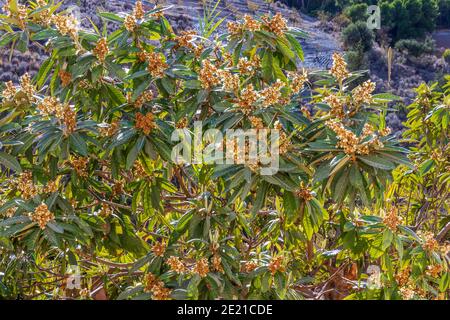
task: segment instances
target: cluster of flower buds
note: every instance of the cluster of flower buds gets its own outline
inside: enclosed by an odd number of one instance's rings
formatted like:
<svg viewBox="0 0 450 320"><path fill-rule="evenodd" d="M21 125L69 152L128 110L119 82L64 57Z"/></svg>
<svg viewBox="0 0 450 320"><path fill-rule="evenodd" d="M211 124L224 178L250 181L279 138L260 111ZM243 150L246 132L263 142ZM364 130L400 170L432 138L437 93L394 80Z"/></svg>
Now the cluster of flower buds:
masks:
<svg viewBox="0 0 450 320"><path fill-rule="evenodd" d="M101 38L97 43L95 48L93 49L93 53L97 58L99 61L103 63L104 62L106 57L109 53L109 50L107 40L106 38Z"/></svg>
<svg viewBox="0 0 450 320"><path fill-rule="evenodd" d="M187 271L187 268L183 261L178 257L174 256L172 256L167 259L166 264L169 265L170 269L175 272L179 274L188 272Z"/></svg>
<svg viewBox="0 0 450 320"><path fill-rule="evenodd" d="M220 75L216 66L215 66L208 60L204 60L202 64L202 67L199 74L199 79L201 83L202 88L206 89L210 89L217 85L221 83Z"/></svg>
<svg viewBox="0 0 450 320"><path fill-rule="evenodd" d="M104 137L110 137L112 136L118 131L119 127L119 121L120 120L116 119L112 121L111 124L103 124L103 126L99 128L99 130L100 134Z"/></svg>
<svg viewBox="0 0 450 320"><path fill-rule="evenodd" d="M146 90L148 91L145 91L141 94L138 97L135 101L134 104L135 107L139 109L146 103L152 100L153 98L153 92L150 90Z"/></svg>
<svg viewBox="0 0 450 320"><path fill-rule="evenodd" d="M237 66L238 69L240 74L243 75L252 76L255 72L261 66L261 62L258 55L254 55L251 60L245 57L239 59Z"/></svg>
<svg viewBox="0 0 450 320"><path fill-rule="evenodd" d="M295 94L299 93L303 88L305 84L308 80L308 75L307 71L303 68L302 73L291 72L288 74L290 78L290 85L291 91Z"/></svg>
<svg viewBox="0 0 450 320"><path fill-rule="evenodd" d="M164 256L167 246L167 244L166 243L161 241L162 242L157 242L153 245L151 249L154 255L158 257L160 257Z"/></svg>
<svg viewBox="0 0 450 320"><path fill-rule="evenodd" d="M38 190L36 186L34 185L33 180L33 176L31 171L25 171L20 174L20 175L17 181L17 190L21 193L21 197L26 200L32 198L38 194Z"/></svg>
<svg viewBox="0 0 450 320"><path fill-rule="evenodd" d="M7 17L14 20L17 24L18 27L23 30L26 26L26 22L28 17L27 9L29 9L25 6L27 5L17 4L15 8L10 7L9 1L6 1L6 3L3 7L3 11L5 12Z"/></svg>
<svg viewBox="0 0 450 320"><path fill-rule="evenodd" d="M281 96L281 90L285 85L283 82L277 79L275 83L268 87L262 90L260 94L262 98L262 106L264 107L268 107L275 104L279 103Z"/></svg>
<svg viewBox="0 0 450 320"><path fill-rule="evenodd" d="M271 18L270 17L266 15L261 18L264 22L265 27L271 32L275 33L279 36L283 36L285 32L288 28L286 18L285 20L281 14L282 13L277 13L276 15Z"/></svg>
<svg viewBox="0 0 450 320"><path fill-rule="evenodd" d="M279 36L283 36L288 29L286 18L285 20L279 12L276 15L272 17L265 15L261 18L263 23L259 22L248 15L244 15L242 23L236 22L231 21L227 23L228 32L233 36L239 35L246 31L254 32L259 31L263 29L268 31L274 33Z"/></svg>
<svg viewBox="0 0 450 320"><path fill-rule="evenodd" d="M341 83L346 79L348 78L350 74L347 68L347 64L344 59L343 56L338 53L334 53L332 57L333 61L333 64L329 74L331 74Z"/></svg>
<svg viewBox="0 0 450 320"><path fill-rule="evenodd" d="M55 218L54 214L48 210L48 208L46 204L42 203L36 208L34 212L30 214L31 220L38 223L38 224L41 229L45 229L48 222L53 221Z"/></svg>
<svg viewBox="0 0 450 320"><path fill-rule="evenodd" d="M168 66L163 57L162 54L155 52L147 54L148 66L147 68L149 72L152 76L156 78L160 78L164 76L164 73Z"/></svg>
<svg viewBox="0 0 450 320"><path fill-rule="evenodd" d="M71 160L70 161L70 165L76 172L80 177L86 177L88 176L87 165L89 161L89 159L88 158L80 157L75 157Z"/></svg>
<svg viewBox="0 0 450 320"><path fill-rule="evenodd" d="M439 248L439 244L437 240L435 238L432 232L426 231L419 231L418 234L421 238L423 241L423 242L422 246L424 250L430 252L437 251Z"/></svg>
<svg viewBox="0 0 450 320"><path fill-rule="evenodd" d="M188 48L189 49L194 50L195 46L194 47L193 40L196 35L197 35L196 31L192 30L189 30L185 31L181 31L179 35L175 38L175 40L177 44L177 48L180 47Z"/></svg>
<svg viewBox="0 0 450 320"><path fill-rule="evenodd" d="M200 260L196 261L195 266L194 264L193 271L194 273L199 275L202 278L206 277L210 270L209 271L209 267L208 260L205 258L201 258Z"/></svg>
<svg viewBox="0 0 450 320"><path fill-rule="evenodd" d="M255 90L254 89L253 84L249 84L242 90L239 98L237 104L241 112L247 115L248 115L254 110L255 106L254 107L255 102L259 99L259 95L257 91Z"/></svg>
<svg viewBox="0 0 450 320"><path fill-rule="evenodd" d="M69 35L73 40L77 42L78 40L79 23L74 16L70 15L53 15L51 18L51 22L55 25L56 29L64 36L65 35Z"/></svg>
<svg viewBox="0 0 450 320"><path fill-rule="evenodd" d="M145 285L144 290L144 291L152 294L152 299L157 300L166 300L170 299L171 291L170 289L166 288L164 282L160 280L154 275L150 273L145 276L144 285Z"/></svg>
<svg viewBox="0 0 450 320"><path fill-rule="evenodd" d="M28 73L26 73L20 78L19 87L17 87L10 81L6 82L5 87L2 93L3 98L8 102L12 103L16 106L30 105L32 103L36 101L35 94L36 92L35 87L32 83L31 79Z"/></svg>
<svg viewBox="0 0 450 320"><path fill-rule="evenodd" d="M383 222L391 231L396 232L397 230L398 225L400 225L402 221L401 217L398 214L398 210L396 207L392 207L386 214L383 219Z"/></svg>
<svg viewBox="0 0 450 320"><path fill-rule="evenodd" d="M72 77L71 73L64 70L60 70L58 73L58 75L61 81L61 83L63 87L67 87L71 82L72 81Z"/></svg>
<svg viewBox="0 0 450 320"><path fill-rule="evenodd" d="M285 272L284 259L284 257L282 256L278 256L276 257L272 257L271 261L269 263L268 268L271 274L274 275L275 275L276 272Z"/></svg>
<svg viewBox="0 0 450 320"><path fill-rule="evenodd" d="M358 86L352 91L353 101L353 103L357 106L359 106L363 104L369 104L373 102L373 98L372 94L377 86L371 81L369 80Z"/></svg>
<svg viewBox="0 0 450 320"><path fill-rule="evenodd" d="M298 190L296 190L295 194L298 198L302 199L307 202L308 201L312 200L314 196L313 197L313 193L311 189L303 186L303 183Z"/></svg>
<svg viewBox="0 0 450 320"><path fill-rule="evenodd" d="M252 261L246 261L242 266L241 268L241 272L248 273L249 273L255 270L258 266L258 264L256 262Z"/></svg>
<svg viewBox="0 0 450 320"><path fill-rule="evenodd" d="M378 149L383 148L383 143L379 139L377 135L373 132L373 128L368 124L365 125L362 134L359 138L351 131L345 128L343 123L335 119L326 122L326 125L336 133L338 140L337 147L342 148L346 154L354 156L355 155L369 155L371 148ZM369 135L372 138L365 142L363 142Z"/></svg>
<svg viewBox="0 0 450 320"><path fill-rule="evenodd" d="M136 115L136 122L135 126L136 128L142 130L147 136L156 126L154 119L154 115L150 112L149 111L146 115L142 115L144 114L138 112Z"/></svg>

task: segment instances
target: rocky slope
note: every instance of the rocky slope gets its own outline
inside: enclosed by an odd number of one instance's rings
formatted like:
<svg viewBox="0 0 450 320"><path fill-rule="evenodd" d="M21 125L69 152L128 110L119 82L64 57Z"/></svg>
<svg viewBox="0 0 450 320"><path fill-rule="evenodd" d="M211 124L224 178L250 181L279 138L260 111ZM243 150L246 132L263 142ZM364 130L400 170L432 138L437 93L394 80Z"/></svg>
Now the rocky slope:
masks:
<svg viewBox="0 0 450 320"><path fill-rule="evenodd" d="M304 66L310 69L322 69L329 68L331 63L331 56L334 51L341 51L340 46L337 40L337 36L321 30L319 21L303 14L278 2L269 5L262 0L245 1L241 0L221 0L217 8L220 13L220 17L224 17L228 20L234 20L246 14L257 15L280 12L285 18L289 20L289 24L301 28L309 34L309 38L301 41L305 52L305 59ZM152 0L143 2L148 9L154 8L155 3L172 6L166 13L175 30L198 29L198 21L203 15L205 9L211 6L209 1L191 0ZM34 74L45 56L44 52L33 46L29 51L23 54L16 50L11 53L9 48L0 48L0 82L11 80L16 82L23 73L27 72ZM101 21L95 13L99 11L122 12L131 12L135 0L127 0L123 1L115 0L63 0L63 10L75 6L80 11L82 27L91 28L90 18L96 25L101 25ZM0 4L2 7L5 0L1 0Z"/></svg>

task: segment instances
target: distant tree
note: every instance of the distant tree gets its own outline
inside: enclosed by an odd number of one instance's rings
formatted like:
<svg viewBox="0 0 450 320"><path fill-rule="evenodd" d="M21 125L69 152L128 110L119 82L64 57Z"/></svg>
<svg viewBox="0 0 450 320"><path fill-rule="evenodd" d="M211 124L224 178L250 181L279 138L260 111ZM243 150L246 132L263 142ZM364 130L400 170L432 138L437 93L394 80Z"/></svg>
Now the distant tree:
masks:
<svg viewBox="0 0 450 320"><path fill-rule="evenodd" d="M382 15L382 25L388 30L394 41L407 38L414 38L423 37L426 32L430 32L434 30L436 26L436 22L439 14L438 0L396 0L392 1L382 0L380 4Z"/></svg>
<svg viewBox="0 0 450 320"><path fill-rule="evenodd" d="M450 27L450 0L440 0L439 3L439 15L437 19L437 25L440 27Z"/></svg>
<svg viewBox="0 0 450 320"><path fill-rule="evenodd" d="M368 6L366 3L359 3L350 6L345 9L344 12L345 14L352 22L363 21L367 20L368 16L367 12Z"/></svg>
<svg viewBox="0 0 450 320"><path fill-rule="evenodd" d="M374 36L371 30L367 26L366 22L358 21L360 22L353 23L344 29L342 33L344 46L348 49L352 50L357 49L363 52L369 51L372 47Z"/></svg>

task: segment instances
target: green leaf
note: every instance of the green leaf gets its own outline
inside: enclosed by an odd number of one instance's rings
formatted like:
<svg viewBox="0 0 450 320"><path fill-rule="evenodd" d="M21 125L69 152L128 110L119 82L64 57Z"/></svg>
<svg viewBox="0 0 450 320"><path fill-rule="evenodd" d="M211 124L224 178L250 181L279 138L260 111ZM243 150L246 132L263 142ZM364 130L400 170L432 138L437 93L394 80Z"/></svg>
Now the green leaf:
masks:
<svg viewBox="0 0 450 320"><path fill-rule="evenodd" d="M69 137L70 144L73 148L73 149L79 153L83 156L87 156L88 154L87 145L84 139L77 133L72 133Z"/></svg>
<svg viewBox="0 0 450 320"><path fill-rule="evenodd" d="M121 17L116 14L108 12L99 12L99 16L103 17L105 19L110 21L123 23L124 22L124 18Z"/></svg>
<svg viewBox="0 0 450 320"><path fill-rule="evenodd" d="M381 157L374 155L371 155L367 156L358 156L358 160L359 159L363 162L372 167L384 170L392 170L396 168L396 165L390 161L387 160Z"/></svg>
<svg viewBox="0 0 450 320"><path fill-rule="evenodd" d="M382 249L384 251L388 248L389 248L392 242L394 236L391 230L387 229L383 232L383 236Z"/></svg>
<svg viewBox="0 0 450 320"><path fill-rule="evenodd" d="M292 36L288 34L285 34L286 37L290 43L292 47L296 53L298 57L301 61L304 61L304 55L302 47L300 43Z"/></svg>
<svg viewBox="0 0 450 320"><path fill-rule="evenodd" d="M13 156L4 152L0 152L0 163L7 167L8 168L13 170L17 172L17 173L21 173L22 171L22 169L16 157Z"/></svg>
<svg viewBox="0 0 450 320"><path fill-rule="evenodd" d="M442 277L439 282L439 288L440 292L445 292L450 286L450 273L445 271Z"/></svg>
<svg viewBox="0 0 450 320"><path fill-rule="evenodd" d="M126 163L126 170L129 170L133 165L138 156L144 145L145 140L145 136L140 136L136 142L130 150L127 156Z"/></svg>

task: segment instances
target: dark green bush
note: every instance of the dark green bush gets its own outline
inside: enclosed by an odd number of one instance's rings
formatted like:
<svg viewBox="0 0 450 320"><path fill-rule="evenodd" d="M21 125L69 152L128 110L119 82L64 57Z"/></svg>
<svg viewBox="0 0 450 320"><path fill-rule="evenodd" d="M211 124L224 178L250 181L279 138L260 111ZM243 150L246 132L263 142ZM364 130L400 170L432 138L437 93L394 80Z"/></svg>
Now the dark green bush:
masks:
<svg viewBox="0 0 450 320"><path fill-rule="evenodd" d="M395 48L400 51L405 52L414 56L417 57L427 53L432 53L434 50L434 41L430 38L428 38L424 41L420 41L413 39L405 39L401 40L396 43Z"/></svg>
<svg viewBox="0 0 450 320"><path fill-rule="evenodd" d="M368 17L367 11L368 7L369 6L365 3L359 3L350 6L344 10L344 14L353 22L362 21L366 21Z"/></svg>
<svg viewBox="0 0 450 320"><path fill-rule="evenodd" d="M348 49L353 50L357 49L365 52L369 51L372 47L374 36L371 30L367 26L366 22L358 21L360 22L353 23L344 29L342 33L343 41L344 46Z"/></svg>

